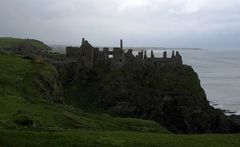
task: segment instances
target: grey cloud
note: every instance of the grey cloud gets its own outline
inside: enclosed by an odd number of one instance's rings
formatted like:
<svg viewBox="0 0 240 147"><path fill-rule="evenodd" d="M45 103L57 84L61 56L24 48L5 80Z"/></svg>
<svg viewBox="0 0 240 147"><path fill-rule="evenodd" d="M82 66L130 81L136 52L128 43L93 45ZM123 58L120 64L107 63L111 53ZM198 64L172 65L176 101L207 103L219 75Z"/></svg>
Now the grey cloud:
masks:
<svg viewBox="0 0 240 147"><path fill-rule="evenodd" d="M180 47L228 48L239 48L240 44L237 40L240 36L240 0L234 0L178 0L173 1L165 0L76 0L21 0L2 0L0 3L0 36L13 36L26 38L27 37L39 39L49 43L72 44L78 44L83 36L89 39L96 45L105 45L112 46L118 44L118 39L122 38L126 39L126 45L131 46L157 46Z"/></svg>

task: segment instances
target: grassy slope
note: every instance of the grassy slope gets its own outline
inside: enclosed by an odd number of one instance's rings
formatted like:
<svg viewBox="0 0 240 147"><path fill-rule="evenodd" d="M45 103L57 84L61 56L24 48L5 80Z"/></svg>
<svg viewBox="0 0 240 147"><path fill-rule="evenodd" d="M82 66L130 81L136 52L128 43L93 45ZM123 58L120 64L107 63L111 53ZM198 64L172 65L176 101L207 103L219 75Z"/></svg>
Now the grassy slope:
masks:
<svg viewBox="0 0 240 147"><path fill-rule="evenodd" d="M42 99L36 91L37 89L33 82L33 75L40 70L49 70L49 74L51 74L51 66L43 64L34 64L29 61L16 56L0 54L0 136L0 146L67 146L91 146L89 145L101 146L168 146L239 146L240 142L240 135L179 135L155 133L142 133L149 131L167 132L166 130L154 122L129 118L125 119L121 118L112 118L111 116L104 114L94 114L86 113L80 110L67 105L51 104L44 101ZM14 120L22 117L22 115L32 120L38 124L38 128L24 128L15 124ZM133 132L133 130L138 131L142 132Z"/></svg>
<svg viewBox="0 0 240 147"><path fill-rule="evenodd" d="M0 37L0 48L9 48L15 45L18 45L24 42L22 41L25 41L25 39L14 38L6 37ZM36 47L39 49L46 50L50 50L50 47L49 47L43 43L37 40L30 39L30 42L31 46Z"/></svg>
<svg viewBox="0 0 240 147"><path fill-rule="evenodd" d="M150 146L179 147L239 147L240 135L217 135L219 134L211 135L178 135L168 134L146 133L118 131L76 131L54 132L44 132L20 131L0 131L0 145L15 146L61 146Z"/></svg>
<svg viewBox="0 0 240 147"><path fill-rule="evenodd" d="M83 109L83 110L88 112L95 113L104 112L104 110L99 105L96 101L96 100L95 96L97 95L95 91L96 91L94 87L94 86L89 85L91 86L81 87L81 88L74 86L65 87L64 89L64 93L66 98L66 103L75 107Z"/></svg>
<svg viewBox="0 0 240 147"><path fill-rule="evenodd" d="M155 122L136 119L130 118L125 119L119 118L113 118L106 114L92 114L86 113L81 110L79 110L67 105L56 104L45 102L37 91L37 87L35 85L33 81L33 75L41 70L46 70L46 74L51 74L51 66L44 64L35 64L30 61L16 56L6 55L0 55L0 123L0 128L21 128L21 126L16 125L15 121L20 119L28 119L33 121L37 126L37 128L47 129L51 129L60 130L65 128L68 129L75 128L79 129L102 130L124 130L147 131L168 132Z"/></svg>

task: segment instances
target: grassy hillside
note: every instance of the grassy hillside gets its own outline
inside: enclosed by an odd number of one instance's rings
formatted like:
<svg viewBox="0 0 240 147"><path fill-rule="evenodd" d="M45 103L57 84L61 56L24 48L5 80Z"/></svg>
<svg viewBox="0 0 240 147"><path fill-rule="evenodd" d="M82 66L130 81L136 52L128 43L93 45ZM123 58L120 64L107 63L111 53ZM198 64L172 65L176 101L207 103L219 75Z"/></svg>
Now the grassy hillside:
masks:
<svg viewBox="0 0 240 147"><path fill-rule="evenodd" d="M18 46L18 45L23 43L23 42L27 40L25 39L14 38L6 37L0 37L0 48L10 48L14 46ZM37 48L41 50L51 50L51 48L43 43L37 40L31 39L29 39L30 43L30 44L33 48Z"/></svg>
<svg viewBox="0 0 240 147"><path fill-rule="evenodd" d="M192 146L196 147L203 146L211 146L215 147L228 146L239 146L240 142L240 135L237 134L233 135L175 135L171 134L165 129L158 124L152 121L143 120L131 118L115 118L105 114L97 114L87 113L81 110L65 104L57 104L50 102L43 98L38 86L35 82L35 75L43 70L47 77L54 74L53 66L46 64L38 64L34 63L29 60L23 59L19 56L7 55L0 52L0 137L0 146L84 146L172 146Z"/></svg>
<svg viewBox="0 0 240 147"><path fill-rule="evenodd" d="M230 147L239 147L240 139L240 135L217 135L219 134L211 135L177 135L169 134L147 133L132 132L122 131L76 131L54 132L44 132L22 131L0 131L0 145L11 146L32 146L30 147L39 146L47 146L51 147L56 146L94 146L102 147L111 146L143 146L152 147L156 146L171 147Z"/></svg>
<svg viewBox="0 0 240 147"><path fill-rule="evenodd" d="M102 130L126 130L145 131L168 132L167 130L163 128L155 122L136 119L128 118L124 119L120 118L112 118L111 116L104 114L92 114L86 113L81 110L72 107L67 105L61 104L50 103L43 98L42 97L37 86L34 81L35 81L34 76L39 72L45 71L46 76L53 74L52 66L45 64L37 64L33 63L29 60L23 59L17 56L8 55L0 54L0 124L0 128L5 129L14 129L29 128L49 130L54 129L54 130L71 129L79 129Z"/></svg>

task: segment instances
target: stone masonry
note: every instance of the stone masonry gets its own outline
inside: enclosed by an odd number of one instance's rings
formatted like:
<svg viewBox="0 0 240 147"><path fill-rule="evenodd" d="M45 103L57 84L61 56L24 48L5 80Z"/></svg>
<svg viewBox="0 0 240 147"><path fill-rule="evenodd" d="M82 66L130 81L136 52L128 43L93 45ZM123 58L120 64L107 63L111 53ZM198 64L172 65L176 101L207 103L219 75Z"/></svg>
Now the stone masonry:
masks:
<svg viewBox="0 0 240 147"><path fill-rule="evenodd" d="M88 41L83 38L82 41L82 45L79 47L67 47L66 50L67 61L68 63L75 62L81 62L87 67L93 67L95 64L108 63L111 65L111 69L117 69L124 65L128 63L153 64L157 66L160 65L173 65L182 64L182 58L178 51L172 51L172 55L168 59L167 54L166 50L163 53L163 57L155 57L153 51L151 51L151 56L149 57L147 56L147 52L142 50L135 56L133 54L133 50L129 48L126 52L123 48L123 42L124 41L120 40L120 47L114 47L111 51L110 48L104 47L102 51L98 48L92 46Z"/></svg>

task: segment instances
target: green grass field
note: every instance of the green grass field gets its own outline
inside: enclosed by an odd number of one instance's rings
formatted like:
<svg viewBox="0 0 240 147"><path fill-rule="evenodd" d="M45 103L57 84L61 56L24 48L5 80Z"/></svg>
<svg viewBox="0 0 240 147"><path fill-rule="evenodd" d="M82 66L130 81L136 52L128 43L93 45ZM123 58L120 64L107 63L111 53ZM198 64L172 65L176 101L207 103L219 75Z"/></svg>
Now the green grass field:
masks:
<svg viewBox="0 0 240 147"><path fill-rule="evenodd" d="M239 147L240 135L217 135L219 134L211 135L177 135L169 134L149 133L145 133L125 131L75 131L53 132L47 132L25 131L0 131L1 134L0 139L0 145L7 146L50 146L48 147L57 146L111 146L147 146L151 147L155 146L172 147Z"/></svg>
<svg viewBox="0 0 240 147"><path fill-rule="evenodd" d="M38 89L34 83L34 76L35 74L44 70L46 72L46 76L53 74L52 66L47 64L36 64L27 59L23 59L19 56L0 53L0 146L84 146L169 146L173 147L178 146L195 146L193 147L206 146L219 147L224 146L228 147L235 146L240 146L240 134L234 134L228 135L224 134L220 135L218 134L214 135L210 134L202 135L173 135L160 125L153 121L130 118L118 118L102 113L88 113L82 110L69 105L51 103L43 99L39 93ZM16 122L28 121L33 121L34 126L23 125Z"/></svg>

